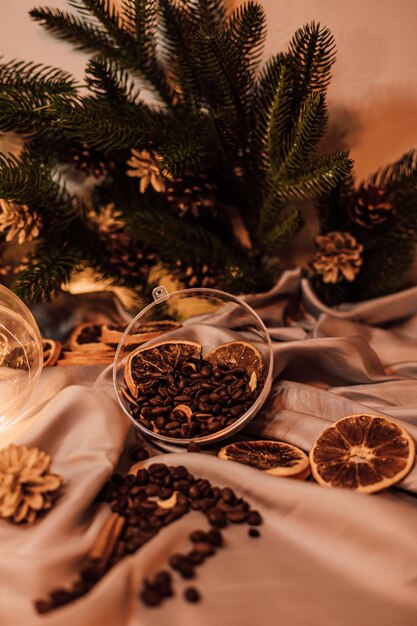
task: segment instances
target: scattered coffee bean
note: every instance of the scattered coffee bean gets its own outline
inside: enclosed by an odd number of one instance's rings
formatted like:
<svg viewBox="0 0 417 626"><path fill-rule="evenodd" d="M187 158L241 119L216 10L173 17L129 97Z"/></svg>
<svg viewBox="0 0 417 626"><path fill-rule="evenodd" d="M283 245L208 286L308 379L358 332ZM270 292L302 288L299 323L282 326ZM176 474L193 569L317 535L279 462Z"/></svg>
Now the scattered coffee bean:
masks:
<svg viewBox="0 0 417 626"><path fill-rule="evenodd" d="M149 454L145 448L144 449L144 445L142 442L138 442L138 443L135 448L132 449L129 456L132 462L135 463L146 459L149 458ZM151 428L152 430L152 425Z"/></svg>
<svg viewBox="0 0 417 626"><path fill-rule="evenodd" d="M256 526L260 525L262 522L262 518L258 512L256 511L252 511L247 514L246 520L249 525Z"/></svg>
<svg viewBox="0 0 417 626"><path fill-rule="evenodd" d="M223 537L221 533L218 529L211 529L207 534L207 540L212 546L217 547L221 547L223 544Z"/></svg>
<svg viewBox="0 0 417 626"><path fill-rule="evenodd" d="M140 596L143 603L148 606L153 607L159 606L161 604L162 598L160 594L156 591L151 589L145 589L141 592Z"/></svg>
<svg viewBox="0 0 417 626"><path fill-rule="evenodd" d="M243 498L237 497L232 489L215 487L206 479L193 477L185 466L171 467L161 463L152 463L146 468L140 468L135 475L114 474L101 491L98 499L105 502L124 519L124 526L109 559L104 563L99 559L89 560L80 572L79 576L70 589L54 589L48 598L36 600L34 604L37 612L42 614L85 595L110 568L126 556L133 553L150 540L165 526L186 514L190 509L201 511L206 517L212 527L208 530L195 530L188 535L193 547L188 554L172 554L167 562L183 579L192 579L196 574L195 568L201 565L223 545L223 537L219 529L225 527L230 523L245 523L251 526L257 526L262 523L262 518ZM167 598L173 595L172 577L169 571L163 570L156 573L153 578L144 580L142 589L139 595L143 603L150 607L157 607ZM162 503L176 493L176 504L171 508L163 508ZM198 598L188 600L196 603L200 598L199 592L192 587L188 587L194 590L190 596ZM249 537L259 537L260 533L255 527L248 530ZM160 499L160 504L154 499L157 495Z"/></svg>
<svg viewBox="0 0 417 626"><path fill-rule="evenodd" d="M194 530L189 536L190 540L194 543L199 543L203 542L207 540L207 533L201 530Z"/></svg>
<svg viewBox="0 0 417 626"><path fill-rule="evenodd" d="M188 602L192 603L196 603L200 601L201 600L201 596L198 590L194 587L187 587L184 592L184 597Z"/></svg>

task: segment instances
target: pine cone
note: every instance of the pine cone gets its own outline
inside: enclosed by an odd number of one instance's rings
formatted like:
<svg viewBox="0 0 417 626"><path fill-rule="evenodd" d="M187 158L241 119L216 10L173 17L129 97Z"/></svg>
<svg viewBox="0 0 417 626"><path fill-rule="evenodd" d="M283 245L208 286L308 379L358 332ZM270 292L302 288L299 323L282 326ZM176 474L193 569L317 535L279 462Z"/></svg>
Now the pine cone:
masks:
<svg viewBox="0 0 417 626"><path fill-rule="evenodd" d="M202 175L186 176L181 179L176 179L169 182L166 193L167 200L171 205L172 209L178 213L181 218L188 212L195 217L199 217L201 209L213 209L215 202L214 190L216 190L216 186L209 182L206 176Z"/></svg>
<svg viewBox="0 0 417 626"><path fill-rule="evenodd" d="M40 216L33 212L25 205L19 205L0 198L0 233L7 231L5 240L8 242L14 239L20 244L35 239L39 235L41 227L41 221Z"/></svg>
<svg viewBox="0 0 417 626"><path fill-rule="evenodd" d="M174 278L179 281L184 288L202 287L209 288L215 288L218 284L219 273L207 264L197 261L184 261L178 260L176 263L176 267L173 273Z"/></svg>
<svg viewBox="0 0 417 626"><path fill-rule="evenodd" d="M131 156L127 163L127 164L131 169L127 170L127 175L131 177L136 177L140 179L139 188L141 193L144 193L150 184L156 192L160 193L165 191L168 175L160 170L158 160L159 156L155 153L149 152L145 150L140 151L133 149L131 152Z"/></svg>
<svg viewBox="0 0 417 626"><path fill-rule="evenodd" d="M351 205L348 210L351 218L354 223L364 228L371 229L386 222L393 215L393 207L386 197L386 193L384 188L371 185L367 186L361 185L353 196Z"/></svg>
<svg viewBox="0 0 417 626"><path fill-rule="evenodd" d="M135 241L131 236L122 231L117 231L106 234L102 233L102 238L109 253L110 263L116 267L118 272L123 276L146 278L149 274L151 269L158 262L158 256L156 250L145 245Z"/></svg>
<svg viewBox="0 0 417 626"><path fill-rule="evenodd" d="M53 499L62 483L62 477L56 474L48 473L52 457L36 448L27 448L26 446L13 444L0 450L0 517L18 523L33 523L41 512L52 507Z"/></svg>
<svg viewBox="0 0 417 626"><path fill-rule="evenodd" d="M113 169L114 165L112 161L107 162L101 153L81 143L80 145L72 147L70 151L72 161L76 169L82 172L87 176L93 176L96 178L102 177L109 169Z"/></svg>
<svg viewBox="0 0 417 626"><path fill-rule="evenodd" d="M316 274L321 276L324 283L336 283L346 280L350 282L354 281L361 268L363 261L362 256L363 248L349 232L330 232L325 235L316 237L317 252L311 263L312 268Z"/></svg>

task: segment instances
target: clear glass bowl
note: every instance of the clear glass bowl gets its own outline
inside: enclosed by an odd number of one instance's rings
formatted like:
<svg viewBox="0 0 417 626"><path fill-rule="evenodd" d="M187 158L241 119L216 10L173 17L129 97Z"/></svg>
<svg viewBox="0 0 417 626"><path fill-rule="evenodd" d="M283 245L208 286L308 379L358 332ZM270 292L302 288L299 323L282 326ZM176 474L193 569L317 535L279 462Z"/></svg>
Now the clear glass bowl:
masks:
<svg viewBox="0 0 417 626"><path fill-rule="evenodd" d="M15 421L19 416L29 400L34 387L42 370L43 360L42 341L36 321L27 307L15 294L0 284L0 429Z"/></svg>
<svg viewBox="0 0 417 626"><path fill-rule="evenodd" d="M153 292L155 301L142 310L132 321L124 332L116 351L113 369L113 382L118 399L124 411L133 422L137 428L163 448L169 449L178 446L185 446L192 441L205 446L224 439L235 433L247 424L258 412L267 398L271 388L273 363L271 340L263 323L253 309L242 300L225 292L208 288L186 289L170 293L163 287L157 287ZM128 390L125 380L125 366L132 349L133 336L142 330L144 324L168 319L177 322L180 326L149 341L140 348L165 341L178 340L194 341L202 345L202 357L219 345L234 341L242 341L252 344L261 352L264 363L263 379L259 382L261 386L257 391L258 395L251 406L231 424L211 434L189 438L171 437L144 427L133 415L131 406L125 394Z"/></svg>

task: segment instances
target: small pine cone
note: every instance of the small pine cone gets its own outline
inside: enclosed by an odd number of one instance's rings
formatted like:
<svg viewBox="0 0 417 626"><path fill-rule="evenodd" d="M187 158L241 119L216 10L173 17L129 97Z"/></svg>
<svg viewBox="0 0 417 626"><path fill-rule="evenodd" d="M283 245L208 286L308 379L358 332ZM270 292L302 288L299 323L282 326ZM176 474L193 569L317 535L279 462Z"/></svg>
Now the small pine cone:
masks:
<svg viewBox="0 0 417 626"><path fill-rule="evenodd" d="M218 272L207 264L199 261L182 261L178 260L176 263L176 267L173 273L175 279L179 281L184 288L194 288L198 287L213 288L217 287L219 277Z"/></svg>
<svg viewBox="0 0 417 626"><path fill-rule="evenodd" d="M16 523L33 523L41 512L50 509L57 491L62 483L62 477L56 474L50 474L49 469L52 457L36 448L28 448L23 445L11 445L0 450L0 517Z"/></svg>
<svg viewBox="0 0 417 626"><path fill-rule="evenodd" d="M5 242L9 242L15 239L19 245L37 238L41 232L42 222L40 216L30 210L28 206L24 205L19 205L0 198L0 233L6 232Z"/></svg>
<svg viewBox="0 0 417 626"><path fill-rule="evenodd" d="M75 168L76 169L82 172L87 176L92 176L96 178L102 177L108 170L113 168L114 164L110 160L108 163L100 152L88 147L87 145L81 144L70 149L71 158Z"/></svg>
<svg viewBox="0 0 417 626"><path fill-rule="evenodd" d="M155 249L146 246L136 241L130 236L122 231L117 232L112 232L108 234L103 234L102 237L110 256L110 263L115 266L121 275L133 278L146 278L149 274L151 269L158 261L158 255Z"/></svg>
<svg viewBox="0 0 417 626"><path fill-rule="evenodd" d="M345 280L353 282L360 270L363 262L362 256L363 248L349 232L330 232L325 235L316 237L317 252L311 263L313 271L322 278L323 282L335 284Z"/></svg>
<svg viewBox="0 0 417 626"><path fill-rule="evenodd" d="M185 215L189 212L195 217L199 217L202 209L213 209L215 204L215 198L214 193L217 187L208 181L206 176L202 175L185 176L181 179L176 179L169 182L167 187L166 196L173 210L181 217Z"/></svg>
<svg viewBox="0 0 417 626"><path fill-rule="evenodd" d="M350 206L348 210L351 218L354 223L364 228L371 229L386 222L393 215L393 205L388 201L384 187L368 186L361 185L354 195Z"/></svg>

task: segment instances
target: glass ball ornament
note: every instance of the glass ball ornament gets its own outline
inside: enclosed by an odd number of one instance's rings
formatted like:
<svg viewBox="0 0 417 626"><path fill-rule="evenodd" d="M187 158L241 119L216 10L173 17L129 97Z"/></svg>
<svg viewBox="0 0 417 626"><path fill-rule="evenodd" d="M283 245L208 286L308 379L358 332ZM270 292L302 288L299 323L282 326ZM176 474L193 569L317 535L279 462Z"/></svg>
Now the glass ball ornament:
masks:
<svg viewBox="0 0 417 626"><path fill-rule="evenodd" d="M257 314L244 300L222 291L206 288L186 289L170 293L163 287L158 287L153 290L154 301L140 312L131 322L126 329L117 347L113 368L113 381L117 397L122 408L139 430L161 448L170 451L178 450L193 441L206 447L229 437L244 427L259 412L270 392L272 381L273 364L271 339L265 326ZM137 335L150 325L161 322L162 320L178 324L174 329L159 335L140 345L140 348L150 347L161 342L184 341L196 342L201 345L203 358L211 351L229 342L244 342L253 346L262 356L264 372L256 397L251 405L239 415L235 421L211 434L189 437L175 437L148 429L135 416L135 411L129 400L125 368Z"/></svg>
<svg viewBox="0 0 417 626"><path fill-rule="evenodd" d="M36 322L31 312L21 299L8 289L0 284L0 430L18 419L29 400L36 383L42 370L43 354L41 336Z"/></svg>

